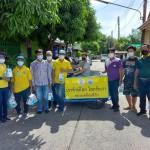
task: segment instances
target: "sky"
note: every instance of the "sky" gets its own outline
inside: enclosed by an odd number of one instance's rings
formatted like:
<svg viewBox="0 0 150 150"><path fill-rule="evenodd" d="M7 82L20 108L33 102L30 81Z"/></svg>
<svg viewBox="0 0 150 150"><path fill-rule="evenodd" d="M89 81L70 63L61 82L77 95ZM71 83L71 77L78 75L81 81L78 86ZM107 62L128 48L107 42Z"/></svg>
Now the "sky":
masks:
<svg viewBox="0 0 150 150"><path fill-rule="evenodd" d="M140 20L140 13L139 13L136 11L130 9L124 8L109 4L109 5L99 2L95 0L90 0L92 5L96 12L96 16L97 20L101 25L101 32L106 35L109 36L111 35L111 31L113 30L113 37L117 38L118 36L118 30L117 21L118 15L120 18L120 36L126 36L132 33L132 29L136 29L140 26L142 25L142 20ZM145 0L104 0L106 1L118 4L129 7L137 9L143 14L143 1ZM147 17L150 11L150 0L148 0L147 7Z"/></svg>

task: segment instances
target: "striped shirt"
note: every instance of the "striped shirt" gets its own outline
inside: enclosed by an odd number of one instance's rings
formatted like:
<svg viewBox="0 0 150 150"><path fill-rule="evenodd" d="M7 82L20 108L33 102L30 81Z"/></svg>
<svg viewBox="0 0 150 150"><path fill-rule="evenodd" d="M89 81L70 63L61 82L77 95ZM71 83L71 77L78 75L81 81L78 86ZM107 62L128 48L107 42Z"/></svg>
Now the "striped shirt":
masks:
<svg viewBox="0 0 150 150"><path fill-rule="evenodd" d="M36 60L32 62L30 67L32 75L32 82L33 86L37 85L38 86L42 86L49 85L51 80L51 76L52 78L50 70L48 69L48 65L47 61L43 60L41 61L43 62L40 62Z"/></svg>
<svg viewBox="0 0 150 150"><path fill-rule="evenodd" d="M46 59L46 61L48 64L48 68L51 75L50 80L49 82L52 83L52 69L54 60L51 60L51 62L48 62Z"/></svg>

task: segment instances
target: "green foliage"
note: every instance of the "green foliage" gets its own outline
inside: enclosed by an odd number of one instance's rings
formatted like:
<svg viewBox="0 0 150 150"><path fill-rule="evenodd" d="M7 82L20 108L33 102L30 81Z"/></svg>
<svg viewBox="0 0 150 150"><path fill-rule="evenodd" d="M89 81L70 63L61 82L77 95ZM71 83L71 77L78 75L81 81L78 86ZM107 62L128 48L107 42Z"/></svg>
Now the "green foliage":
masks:
<svg viewBox="0 0 150 150"><path fill-rule="evenodd" d="M46 24L50 24L54 25L58 20L57 9L59 1L59 0L34 0L2 0L4 1L0 1L0 38L3 39L9 38L12 37L19 35L18 34L22 36L27 36L37 28L39 24L46 25Z"/></svg>
<svg viewBox="0 0 150 150"><path fill-rule="evenodd" d="M80 50L79 52L78 50L77 55L78 58L82 56L82 52Z"/></svg>
<svg viewBox="0 0 150 150"><path fill-rule="evenodd" d="M130 35L126 37L121 37L120 39L115 41L115 48L119 50L126 50L126 48L130 45L135 44L139 44L141 41L141 32L137 30L138 31L134 32L132 30L132 34L128 34Z"/></svg>
<svg viewBox="0 0 150 150"><path fill-rule="evenodd" d="M86 20L86 12L87 14L86 5L86 0L75 0L77 1L64 0L59 7L58 16L59 14L60 21L57 25L56 23L56 31L55 35L56 35L61 39L68 43L74 43L74 42L79 40L82 39L84 34L85 34Z"/></svg>
<svg viewBox="0 0 150 150"><path fill-rule="evenodd" d="M93 8L89 5L87 7L88 12L87 10L86 22L87 20L87 22L85 30L85 32L84 36L83 41L97 41L99 40L101 36L100 29L101 28L99 23L96 22L95 12Z"/></svg>
<svg viewBox="0 0 150 150"><path fill-rule="evenodd" d="M99 46L98 42L97 42L93 41L95 42L82 43L82 49L87 52L90 51L94 54L98 54L100 46L99 48Z"/></svg>

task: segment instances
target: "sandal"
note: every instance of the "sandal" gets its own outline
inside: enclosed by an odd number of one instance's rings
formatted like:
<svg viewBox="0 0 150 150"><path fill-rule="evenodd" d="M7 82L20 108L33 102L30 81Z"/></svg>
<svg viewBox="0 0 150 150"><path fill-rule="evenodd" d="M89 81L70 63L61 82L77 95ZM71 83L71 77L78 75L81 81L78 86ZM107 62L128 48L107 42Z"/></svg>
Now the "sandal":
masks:
<svg viewBox="0 0 150 150"><path fill-rule="evenodd" d="M137 113L137 109L136 108L132 108L132 111L136 113Z"/></svg>
<svg viewBox="0 0 150 150"><path fill-rule="evenodd" d="M128 106L126 107L124 107L123 110L128 110L133 109Z"/></svg>

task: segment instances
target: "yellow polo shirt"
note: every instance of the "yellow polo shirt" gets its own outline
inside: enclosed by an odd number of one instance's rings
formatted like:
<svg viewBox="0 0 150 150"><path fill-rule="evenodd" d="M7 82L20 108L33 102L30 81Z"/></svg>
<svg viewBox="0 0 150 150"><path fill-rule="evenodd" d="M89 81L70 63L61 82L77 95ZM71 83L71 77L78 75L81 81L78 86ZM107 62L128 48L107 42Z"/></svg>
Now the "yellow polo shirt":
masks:
<svg viewBox="0 0 150 150"><path fill-rule="evenodd" d="M4 75L6 71L6 65L4 64L0 64L0 77L4 77ZM0 79L0 88L4 88L8 87L8 82L4 80Z"/></svg>
<svg viewBox="0 0 150 150"><path fill-rule="evenodd" d="M72 68L70 62L65 59L61 62L59 59L59 58L53 62L53 71L55 71L55 78L54 79L55 83L63 84L64 83L64 79L63 82L59 82L59 74L63 74L65 80L66 76L67 78L67 73L65 72L61 73L63 72L60 72L61 67L62 68L68 70L72 70Z"/></svg>
<svg viewBox="0 0 150 150"><path fill-rule="evenodd" d="M28 88L30 84L29 83L30 80L31 82L32 78L31 73L29 68L25 66L23 66L20 70L18 66L16 66L13 70L13 77L11 81L12 82L14 83L14 93L18 93Z"/></svg>

